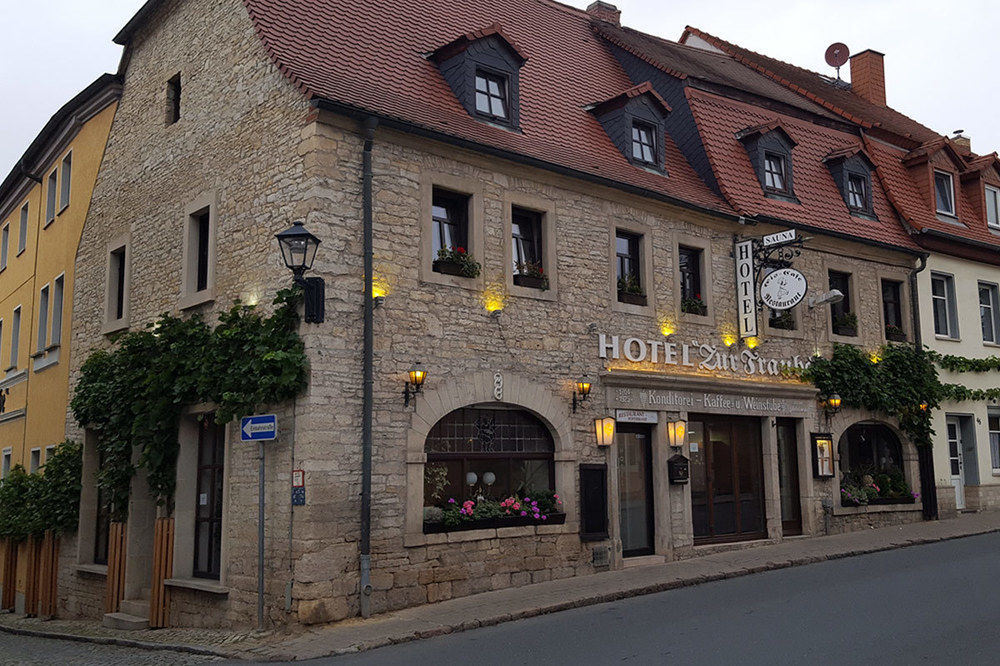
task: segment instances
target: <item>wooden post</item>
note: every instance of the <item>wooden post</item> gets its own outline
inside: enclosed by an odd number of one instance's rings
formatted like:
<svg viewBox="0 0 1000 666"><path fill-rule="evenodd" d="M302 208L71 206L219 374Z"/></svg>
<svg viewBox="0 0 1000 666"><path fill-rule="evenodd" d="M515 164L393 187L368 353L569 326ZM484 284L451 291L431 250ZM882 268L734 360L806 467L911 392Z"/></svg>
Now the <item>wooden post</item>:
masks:
<svg viewBox="0 0 1000 666"><path fill-rule="evenodd" d="M164 585L164 581L172 577L172 569L174 534L174 519L170 517L161 517L156 519L154 534L153 567L153 575L150 598L149 627L154 628L164 628L169 626L170 616L170 589Z"/></svg>
<svg viewBox="0 0 1000 666"><path fill-rule="evenodd" d="M39 563L41 547L40 541L34 536L30 536L24 544L24 552L27 559L25 586L25 615L29 617L37 616L39 581Z"/></svg>
<svg viewBox="0 0 1000 666"><path fill-rule="evenodd" d="M14 610L16 598L16 586L18 545L10 539L3 540L5 555L3 568L1 572L3 589L0 599L0 610Z"/></svg>
<svg viewBox="0 0 1000 666"><path fill-rule="evenodd" d="M39 596L38 616L50 618L57 616L58 563L59 537L51 530L47 530L41 544L41 552L39 578Z"/></svg>
<svg viewBox="0 0 1000 666"><path fill-rule="evenodd" d="M126 522L111 522L109 526L109 548L105 600L105 613L113 613L118 612L120 603L124 596L126 553Z"/></svg>

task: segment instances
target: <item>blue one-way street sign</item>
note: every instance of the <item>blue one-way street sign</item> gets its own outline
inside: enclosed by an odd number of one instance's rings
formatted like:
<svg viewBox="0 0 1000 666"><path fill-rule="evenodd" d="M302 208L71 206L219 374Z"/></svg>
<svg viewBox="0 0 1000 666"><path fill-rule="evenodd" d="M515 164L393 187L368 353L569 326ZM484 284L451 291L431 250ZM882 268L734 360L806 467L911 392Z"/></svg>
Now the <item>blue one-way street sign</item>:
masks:
<svg viewBox="0 0 1000 666"><path fill-rule="evenodd" d="M266 415L255 415L241 418L241 441L265 441L277 439L277 420L276 415L272 414Z"/></svg>

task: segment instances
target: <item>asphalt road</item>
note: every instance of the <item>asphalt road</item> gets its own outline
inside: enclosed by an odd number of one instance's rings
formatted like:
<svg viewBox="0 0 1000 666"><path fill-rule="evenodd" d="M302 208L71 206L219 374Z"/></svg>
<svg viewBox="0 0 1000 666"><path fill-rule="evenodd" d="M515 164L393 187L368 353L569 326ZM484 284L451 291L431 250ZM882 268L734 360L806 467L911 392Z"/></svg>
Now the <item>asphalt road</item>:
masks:
<svg viewBox="0 0 1000 666"><path fill-rule="evenodd" d="M361 654L308 662L344 666L377 665L528 664L532 666L560 664L835 664L839 666L854 664L1000 664L1000 534L992 534L776 571L629 599L432 639L392 646Z"/></svg>

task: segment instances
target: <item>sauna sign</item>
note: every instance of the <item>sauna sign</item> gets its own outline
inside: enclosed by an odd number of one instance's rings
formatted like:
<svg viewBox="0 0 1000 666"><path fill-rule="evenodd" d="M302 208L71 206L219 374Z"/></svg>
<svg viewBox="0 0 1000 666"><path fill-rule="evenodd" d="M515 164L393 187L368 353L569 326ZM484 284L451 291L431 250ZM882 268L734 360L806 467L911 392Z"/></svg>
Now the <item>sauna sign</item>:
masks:
<svg viewBox="0 0 1000 666"><path fill-rule="evenodd" d="M600 359L621 360L636 363L676 366L694 371L725 372L737 375L754 376L780 376L785 367L804 369L810 366L810 358L797 355L787 358L771 358L763 356L752 350L733 351L727 347L693 342L685 343L635 337L611 336L601 333L598 337L598 352Z"/></svg>

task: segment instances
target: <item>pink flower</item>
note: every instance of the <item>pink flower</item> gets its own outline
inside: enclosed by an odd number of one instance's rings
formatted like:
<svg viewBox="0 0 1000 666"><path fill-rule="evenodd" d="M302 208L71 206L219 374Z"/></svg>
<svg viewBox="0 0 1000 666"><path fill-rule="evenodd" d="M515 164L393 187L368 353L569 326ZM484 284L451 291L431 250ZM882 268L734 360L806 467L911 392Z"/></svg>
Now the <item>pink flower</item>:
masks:
<svg viewBox="0 0 1000 666"><path fill-rule="evenodd" d="M515 511L520 510L521 506L520 507L520 503L514 503L512 507Z"/></svg>
<svg viewBox="0 0 1000 666"><path fill-rule="evenodd" d="M451 498L447 501L451 504L455 504L456 502L457 501L453 498Z"/></svg>
<svg viewBox="0 0 1000 666"><path fill-rule="evenodd" d="M554 494L553 497L554 499L559 500L559 496L558 494Z"/></svg>
<svg viewBox="0 0 1000 666"><path fill-rule="evenodd" d="M528 512L522 511L520 513L521 516L526 516Z"/></svg>
<svg viewBox="0 0 1000 666"><path fill-rule="evenodd" d="M540 518L540 514L538 513L534 513L533 516L535 519L539 519Z"/></svg>
<svg viewBox="0 0 1000 666"><path fill-rule="evenodd" d="M547 520L547 516L546 515L542 515L541 518L542 521Z"/></svg>

